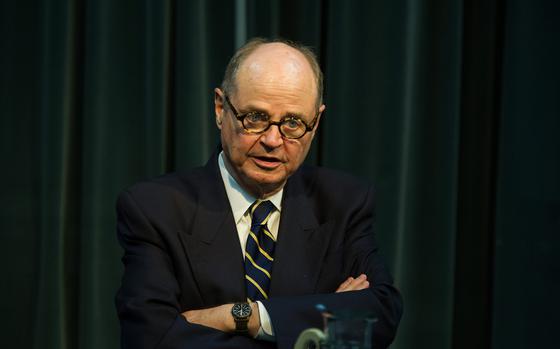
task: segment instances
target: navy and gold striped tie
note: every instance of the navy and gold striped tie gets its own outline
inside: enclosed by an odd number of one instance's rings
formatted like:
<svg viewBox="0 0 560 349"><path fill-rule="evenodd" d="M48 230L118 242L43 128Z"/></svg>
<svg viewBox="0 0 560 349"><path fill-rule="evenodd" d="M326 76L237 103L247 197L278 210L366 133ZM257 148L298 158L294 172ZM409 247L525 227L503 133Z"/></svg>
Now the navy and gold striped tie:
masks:
<svg viewBox="0 0 560 349"><path fill-rule="evenodd" d="M248 300L253 301L267 299L273 261L274 256L275 240L267 227L267 222L274 209L274 205L269 201L256 201L251 208L252 221L251 227L247 241L245 255L245 280Z"/></svg>

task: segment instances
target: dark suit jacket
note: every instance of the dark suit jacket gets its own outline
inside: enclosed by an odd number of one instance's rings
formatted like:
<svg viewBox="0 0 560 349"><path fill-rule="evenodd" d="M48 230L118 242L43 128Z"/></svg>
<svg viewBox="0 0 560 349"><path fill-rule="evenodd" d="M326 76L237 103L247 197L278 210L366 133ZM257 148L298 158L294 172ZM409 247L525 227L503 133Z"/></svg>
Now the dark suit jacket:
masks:
<svg viewBox="0 0 560 349"><path fill-rule="evenodd" d="M331 170L303 166L289 178L284 190L282 209L269 295L270 299L263 302L270 315L277 341L271 343L231 334L189 323L180 315L183 311L245 300L244 262L230 206L214 155L205 166L186 173L167 175L135 185L122 193L118 200L118 239L125 252L122 260L125 268L121 287L115 300L121 324L122 347L129 349L154 348L272 348L291 349L300 331L310 327L322 327L322 319L314 306L322 302L329 310L346 309L372 310L378 318L374 332L374 348L384 348L392 341L402 312L401 299L378 253L374 235L374 200L371 188L351 177ZM362 291L332 293L349 276L355 276L366 273L371 287Z"/></svg>

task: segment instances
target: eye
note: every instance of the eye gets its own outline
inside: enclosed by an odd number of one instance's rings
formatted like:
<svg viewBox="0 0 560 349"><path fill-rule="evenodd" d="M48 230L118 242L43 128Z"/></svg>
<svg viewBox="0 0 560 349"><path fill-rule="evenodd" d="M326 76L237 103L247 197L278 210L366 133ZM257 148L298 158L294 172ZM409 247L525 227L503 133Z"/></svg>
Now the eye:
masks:
<svg viewBox="0 0 560 349"><path fill-rule="evenodd" d="M286 118L282 123L285 128L292 129L298 129L302 127L303 127L303 122L300 120L296 118Z"/></svg>
<svg viewBox="0 0 560 349"><path fill-rule="evenodd" d="M258 123L267 122L269 117L265 114L260 112L251 112L246 115L246 120L251 123Z"/></svg>

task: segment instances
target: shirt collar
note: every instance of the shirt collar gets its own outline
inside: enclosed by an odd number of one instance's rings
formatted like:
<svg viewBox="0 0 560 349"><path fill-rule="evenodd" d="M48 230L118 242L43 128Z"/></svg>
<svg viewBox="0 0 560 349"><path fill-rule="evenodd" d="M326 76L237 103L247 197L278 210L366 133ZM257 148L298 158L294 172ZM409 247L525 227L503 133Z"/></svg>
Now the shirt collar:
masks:
<svg viewBox="0 0 560 349"><path fill-rule="evenodd" d="M224 162L224 158L223 151L219 153L218 162L221 175L232 210L233 215L236 225L241 220L249 208L257 199L241 187L227 169ZM281 211L281 204L283 192L283 187L281 190L265 199L271 201L279 212Z"/></svg>

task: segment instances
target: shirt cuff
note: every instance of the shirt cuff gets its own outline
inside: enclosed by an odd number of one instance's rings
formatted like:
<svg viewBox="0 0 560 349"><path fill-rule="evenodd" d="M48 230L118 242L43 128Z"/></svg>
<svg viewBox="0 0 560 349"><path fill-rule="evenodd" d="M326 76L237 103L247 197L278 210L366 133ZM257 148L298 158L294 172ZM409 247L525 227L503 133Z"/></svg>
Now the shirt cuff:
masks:
<svg viewBox="0 0 560 349"><path fill-rule="evenodd" d="M258 309L259 309L260 327L257 334L256 339L270 341L275 341L274 331L272 327L272 323L271 322L270 317L264 305L259 301L257 301Z"/></svg>

